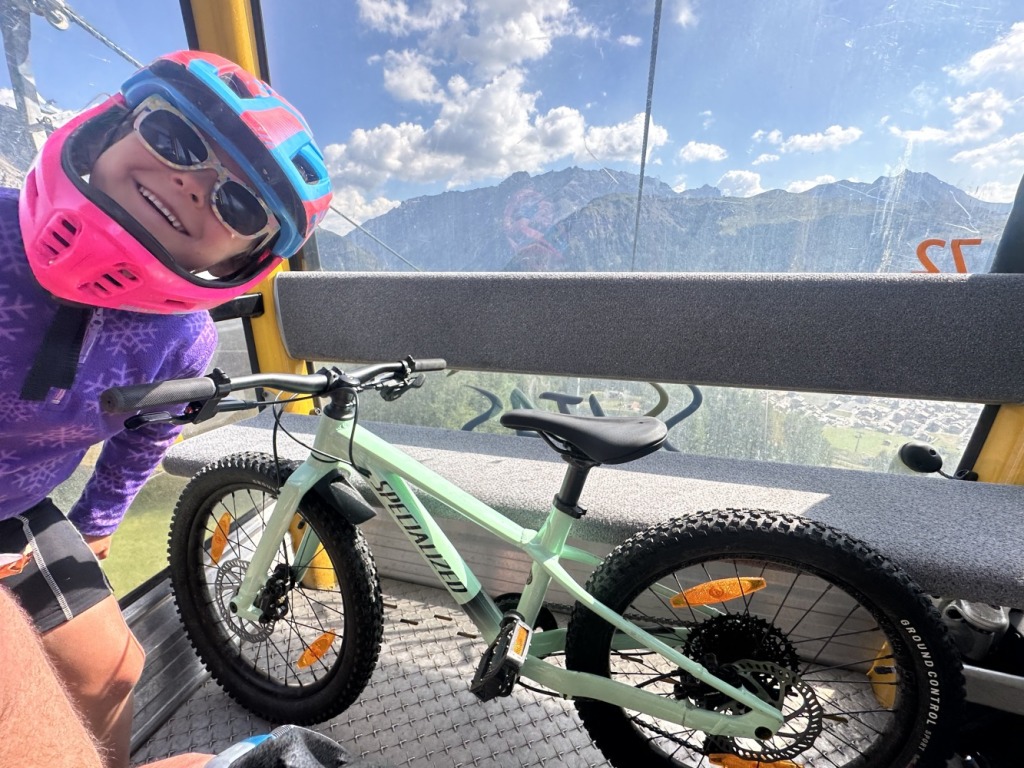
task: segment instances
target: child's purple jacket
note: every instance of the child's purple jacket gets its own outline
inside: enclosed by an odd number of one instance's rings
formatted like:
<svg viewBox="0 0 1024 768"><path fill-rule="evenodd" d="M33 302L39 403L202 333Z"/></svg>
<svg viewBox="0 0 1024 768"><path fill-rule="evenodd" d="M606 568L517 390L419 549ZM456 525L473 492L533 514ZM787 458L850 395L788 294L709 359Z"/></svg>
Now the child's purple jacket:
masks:
<svg viewBox="0 0 1024 768"><path fill-rule="evenodd" d="M181 429L164 423L129 432L122 427L126 416L100 413L98 395L108 387L203 375L216 347L216 329L207 311L181 315L156 315L96 308L83 343L75 382L69 390L51 390L44 401L23 401L19 394L59 303L36 283L26 258L18 220L18 190L0 189L0 521L33 507L72 474L91 445L104 443L93 473L69 517L83 534L102 537L116 530L128 507Z"/></svg>

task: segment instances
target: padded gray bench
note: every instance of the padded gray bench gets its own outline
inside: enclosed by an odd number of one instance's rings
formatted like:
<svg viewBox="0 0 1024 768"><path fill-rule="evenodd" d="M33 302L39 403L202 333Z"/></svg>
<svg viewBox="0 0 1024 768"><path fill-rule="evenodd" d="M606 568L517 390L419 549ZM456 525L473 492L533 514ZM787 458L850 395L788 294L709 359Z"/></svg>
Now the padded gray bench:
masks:
<svg viewBox="0 0 1024 768"><path fill-rule="evenodd" d="M929 593L1024 607L1024 487L698 456L661 451L630 464L598 468L591 473L581 503L589 512L574 528L578 543L601 555L641 528L669 518L709 509L748 508L790 512L824 522L866 541L901 564ZM368 428L523 526L538 528L560 483L565 465L540 439L367 422ZM522 588L529 561L467 521L453 521L454 513L428 497L424 502L439 518L492 595ZM171 474L190 476L207 463L244 448L270 453L272 417L267 410L258 417L196 436L173 446L163 464ZM363 526L383 575L436 586L436 578L396 525L383 512ZM315 417L284 414L283 425L309 443ZM283 457L302 460L307 452L280 433L277 444Z"/></svg>

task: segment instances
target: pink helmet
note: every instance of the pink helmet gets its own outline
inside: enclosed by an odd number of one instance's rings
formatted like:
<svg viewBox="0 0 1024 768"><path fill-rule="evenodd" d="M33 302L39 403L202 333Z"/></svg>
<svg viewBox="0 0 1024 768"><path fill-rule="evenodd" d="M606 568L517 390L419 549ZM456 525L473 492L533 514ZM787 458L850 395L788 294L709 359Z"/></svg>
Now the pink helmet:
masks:
<svg viewBox="0 0 1024 768"><path fill-rule="evenodd" d="M29 263L39 284L59 298L83 305L164 314L210 309L252 289L282 260L296 253L326 214L332 196L324 158L299 112L263 82L229 60L206 52L184 51L161 57L126 80L120 93L69 121L49 137L29 170L19 202L19 219ZM169 103L236 162L281 227L271 240L248 255L229 275L194 274L180 266L151 234L119 205L84 180L93 163L138 105L153 95Z"/></svg>

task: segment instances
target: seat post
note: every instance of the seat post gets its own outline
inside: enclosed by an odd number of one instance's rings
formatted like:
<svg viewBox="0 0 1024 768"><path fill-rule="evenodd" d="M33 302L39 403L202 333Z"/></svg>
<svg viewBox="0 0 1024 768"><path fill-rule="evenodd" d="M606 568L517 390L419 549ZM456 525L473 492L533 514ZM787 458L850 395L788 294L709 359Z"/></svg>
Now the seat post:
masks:
<svg viewBox="0 0 1024 768"><path fill-rule="evenodd" d="M599 466L593 462L581 460L571 456L562 456L568 464L560 490L555 496L553 502L554 506L564 513L578 519L585 514L587 510L577 505L591 467Z"/></svg>

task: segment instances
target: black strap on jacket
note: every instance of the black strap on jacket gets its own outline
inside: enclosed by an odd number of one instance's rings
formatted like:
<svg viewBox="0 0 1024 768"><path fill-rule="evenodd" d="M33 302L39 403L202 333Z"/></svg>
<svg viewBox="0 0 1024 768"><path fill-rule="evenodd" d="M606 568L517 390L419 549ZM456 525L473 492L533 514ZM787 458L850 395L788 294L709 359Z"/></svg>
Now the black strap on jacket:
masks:
<svg viewBox="0 0 1024 768"><path fill-rule="evenodd" d="M44 399L51 388L68 389L74 384L82 346L93 310L89 307L60 305L48 329L23 385L20 396L22 400L39 401Z"/></svg>

